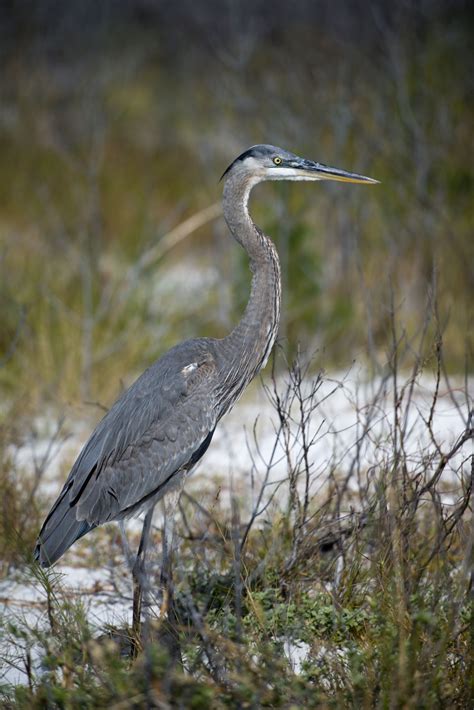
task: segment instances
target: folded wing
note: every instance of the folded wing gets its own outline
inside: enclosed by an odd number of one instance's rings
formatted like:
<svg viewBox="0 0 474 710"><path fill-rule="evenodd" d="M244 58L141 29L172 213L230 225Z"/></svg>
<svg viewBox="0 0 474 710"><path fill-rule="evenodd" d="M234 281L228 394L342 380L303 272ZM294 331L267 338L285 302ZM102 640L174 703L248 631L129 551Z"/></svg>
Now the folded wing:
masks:
<svg viewBox="0 0 474 710"><path fill-rule="evenodd" d="M95 527L103 523L128 517L153 504L175 486L200 458L210 443L217 419L214 398L216 379L216 368L212 355L205 346L205 341L189 341L170 351L150 368L123 394L98 425L78 457L58 498L46 519L38 539L35 555L44 567L54 563L74 542Z"/></svg>

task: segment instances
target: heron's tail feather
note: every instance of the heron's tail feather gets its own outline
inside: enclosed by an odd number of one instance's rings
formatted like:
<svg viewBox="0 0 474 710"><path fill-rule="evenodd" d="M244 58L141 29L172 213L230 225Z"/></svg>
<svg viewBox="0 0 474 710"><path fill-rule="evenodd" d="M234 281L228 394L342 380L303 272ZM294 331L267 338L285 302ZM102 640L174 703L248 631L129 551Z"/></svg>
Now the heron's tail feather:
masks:
<svg viewBox="0 0 474 710"><path fill-rule="evenodd" d="M69 548L74 542L96 527L86 521L76 520L76 510L69 505L68 496L64 496L58 502L51 512L44 524L38 538L34 553L35 559L39 562L42 567L47 567L55 563Z"/></svg>

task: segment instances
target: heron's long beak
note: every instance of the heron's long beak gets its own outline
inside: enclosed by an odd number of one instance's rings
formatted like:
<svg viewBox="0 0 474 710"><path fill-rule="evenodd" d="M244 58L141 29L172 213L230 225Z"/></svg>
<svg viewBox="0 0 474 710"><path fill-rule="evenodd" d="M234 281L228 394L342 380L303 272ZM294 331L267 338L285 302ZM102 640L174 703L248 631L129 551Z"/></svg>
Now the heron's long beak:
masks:
<svg viewBox="0 0 474 710"><path fill-rule="evenodd" d="M287 177L291 179L291 174L293 179L308 180L329 180L343 182L372 184L376 184L380 182L369 177L335 168L319 163L304 159L291 162L289 168ZM285 167L281 170L285 171Z"/></svg>

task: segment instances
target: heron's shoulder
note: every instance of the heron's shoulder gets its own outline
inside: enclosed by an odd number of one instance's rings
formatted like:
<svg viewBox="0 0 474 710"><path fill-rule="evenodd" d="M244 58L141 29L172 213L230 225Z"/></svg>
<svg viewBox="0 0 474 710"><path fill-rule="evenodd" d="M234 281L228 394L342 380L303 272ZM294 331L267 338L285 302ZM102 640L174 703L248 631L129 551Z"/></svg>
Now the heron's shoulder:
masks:
<svg viewBox="0 0 474 710"><path fill-rule="evenodd" d="M213 387L207 387L212 381L216 370L211 341L204 339L196 339L183 342L171 349L157 360L121 395L96 427L77 460L70 475L74 478L79 473L86 473L95 467L98 472L106 461L109 465L121 457L128 447L138 445L151 432L150 436L159 437L158 429L171 426L173 420L182 416L183 408L194 410L197 417L202 411L213 410L208 401L212 396Z"/></svg>
<svg viewBox="0 0 474 710"><path fill-rule="evenodd" d="M170 402L174 402L187 394L198 376L202 379L204 375L211 376L216 369L216 351L213 339L202 338L189 340L179 343L161 356L141 374L129 388L123 392L110 410L111 417L116 412L127 410L136 409L142 401L147 403L147 407L154 409L160 409Z"/></svg>
<svg viewBox="0 0 474 710"><path fill-rule="evenodd" d="M211 338L194 338L179 343L173 347L158 359L155 363L156 366L169 365L176 364L177 368L186 360L192 357L212 359L215 355L215 340Z"/></svg>
<svg viewBox="0 0 474 710"><path fill-rule="evenodd" d="M140 386L168 384L174 379L181 379L182 375L186 376L194 370L204 366L211 368L215 365L216 357L216 351L213 339L203 338L186 340L178 344L165 353L150 366L135 383Z"/></svg>

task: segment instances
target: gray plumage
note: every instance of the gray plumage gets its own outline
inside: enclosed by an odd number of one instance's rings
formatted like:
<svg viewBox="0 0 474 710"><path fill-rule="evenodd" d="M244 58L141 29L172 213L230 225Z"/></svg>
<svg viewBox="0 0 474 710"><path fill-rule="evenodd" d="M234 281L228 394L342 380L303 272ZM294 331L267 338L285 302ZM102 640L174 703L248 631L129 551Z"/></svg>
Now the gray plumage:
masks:
<svg viewBox="0 0 474 710"><path fill-rule="evenodd" d="M147 369L117 401L97 426L76 461L57 500L43 524L35 551L35 557L44 567L53 564L78 539L97 526L110 521L119 521L153 507L166 493L180 485L208 447L218 421L232 406L250 381L266 363L275 340L279 324L281 280L277 253L272 241L258 229L250 218L247 207L250 191L254 185L263 180L314 180L329 179L356 182L376 182L368 178L338 170L300 158L274 146L262 145L251 148L236 159L225 172L223 207L225 219L233 236L247 252L253 277L250 297L243 318L232 332L223 339L202 338L187 341L174 347Z"/></svg>

